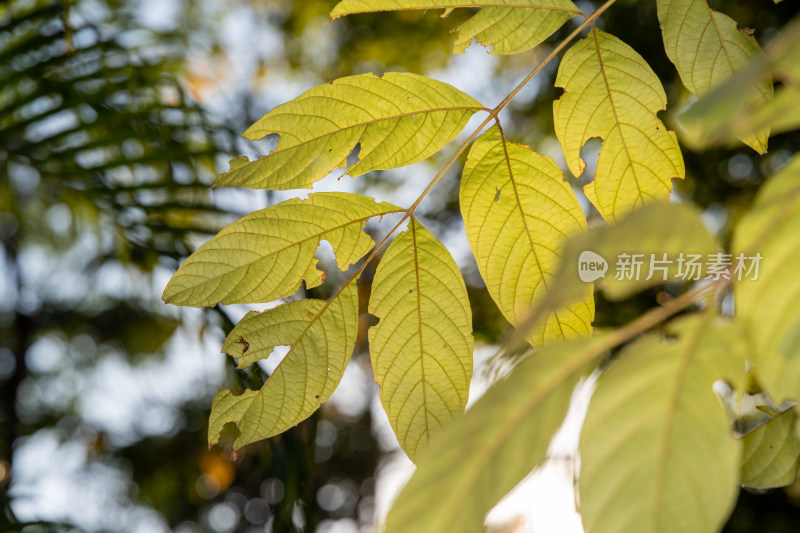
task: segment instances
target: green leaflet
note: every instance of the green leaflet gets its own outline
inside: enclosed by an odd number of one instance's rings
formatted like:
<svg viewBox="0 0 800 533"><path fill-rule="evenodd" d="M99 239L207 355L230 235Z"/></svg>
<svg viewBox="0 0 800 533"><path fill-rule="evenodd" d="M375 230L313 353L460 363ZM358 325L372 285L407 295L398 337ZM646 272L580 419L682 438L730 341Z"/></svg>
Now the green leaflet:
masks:
<svg viewBox="0 0 800 533"><path fill-rule="evenodd" d="M232 160L230 171L219 175L214 185L278 190L308 188L338 167L355 177L376 169L389 169L422 161L438 151L457 136L472 115L485 108L473 98L445 83L414 74L390 72L380 77L370 74L346 77L312 88L293 100L277 107L253 124L243 135L250 140L257 140L271 134L278 134L280 138L277 148L268 155L252 162L243 157ZM359 161L350 168L347 163L348 156L360 144Z"/></svg>
<svg viewBox="0 0 800 533"><path fill-rule="evenodd" d="M559 290L575 291L582 283L578 276L583 251L589 251L599 255L608 262L608 270L596 282L610 300L620 300L647 288L670 281L680 281L685 277L691 280L705 278L707 273L705 267L696 275L690 266L691 256L698 256L702 266L709 254L717 253L718 245L708 232L699 215L693 207L665 202L653 202L628 214L616 223L608 226L593 228L586 233L574 235L566 244L563 252L564 263L557 282Z"/></svg>
<svg viewBox="0 0 800 533"><path fill-rule="evenodd" d="M467 402L473 364L472 314L465 285L458 268L446 248L413 218L409 229L395 238L382 258L375 275L368 310L381 321L369 331L370 353L376 381L380 386L380 398L400 445L413 461L420 450L428 445L429 438L452 418L462 412Z"/></svg>
<svg viewBox="0 0 800 533"><path fill-rule="evenodd" d="M579 176L586 167L579 151L591 137L600 137L603 141L594 181L585 187L587 196L606 220L613 221L636 206L652 200L668 198L672 187L671 179L684 177L684 164L675 133L668 131L656 114L666 108L666 97L659 79L639 54L616 37L593 28L588 37L572 46L564 56L559 67L556 86L565 88L565 93L554 104L555 132L563 148L568 166L574 175Z"/></svg>
<svg viewBox="0 0 800 533"><path fill-rule="evenodd" d="M402 211L402 209L384 202L378 203L369 197L350 193L313 193L307 200L291 199L250 214L224 228L219 234L203 245L184 262L172 278L164 291L163 298L167 303L188 306L212 306L219 302L224 304L269 302L293 294L305 278L307 288L318 286L323 280L321 272L316 269L316 261L313 256L321 240L326 240L333 246L339 268L343 269L357 261L373 247L373 240L362 231L367 220L373 217Z"/></svg>
<svg viewBox="0 0 800 533"><path fill-rule="evenodd" d="M584 231L586 227L585 217L570 186L563 179L563 173L551 159L537 154L525 146L506 142L499 128L493 127L472 145L463 173L460 192L460 204L468 238L482 276L492 297L509 322L517 327L543 299L559 266L563 244L571 234ZM553 340L590 334L594 311L592 285L583 285L583 297L566 308L550 313L526 338L536 347Z"/></svg>
<svg viewBox="0 0 800 533"><path fill-rule="evenodd" d="M728 417L712 389L712 384L718 379L730 377L736 382L744 381L746 351L738 329L719 320L710 313L678 319L671 329L680 337L673 342L647 336L635 343L600 377L582 429L580 446L581 468L579 482L582 519L586 533L655 532L707 533L720 530L736 501L741 445L732 435Z"/></svg>
<svg viewBox="0 0 800 533"><path fill-rule="evenodd" d="M699 97L706 94L746 66L753 57L759 53L760 49L754 37L738 30L735 20L710 8L706 0L658 0L658 13L666 52L688 90ZM747 100L750 105L758 105L770 99L773 93L772 82L763 80L754 86ZM760 154L766 152L769 129L741 139Z"/></svg>
<svg viewBox="0 0 800 533"><path fill-rule="evenodd" d="M439 533L443 532L482 533L485 516L494 505L545 459L550 440L566 415L574 387L580 378L592 369L589 364L608 349L605 336L570 340L550 345L522 361L506 379L495 384L463 416L454 421L432 441L430 448L420 456L417 469L391 509L387 518L385 533Z"/></svg>
<svg viewBox="0 0 800 533"><path fill-rule="evenodd" d="M229 335L223 349L240 359L240 367L245 366L266 355L277 345L291 345L290 350L259 391L246 390L242 395L235 395L228 389L221 389L214 398L209 423L209 444L216 444L226 423L233 422L241 432L234 444L235 448L282 433L307 418L331 395L342 378L345 368L354 348L358 325L358 291L355 283L350 283L328 302L317 300L302 300L281 305L261 313L249 312Z"/></svg>
<svg viewBox="0 0 800 533"><path fill-rule="evenodd" d="M735 227L733 242L733 263L741 253L746 257L761 255L757 279L733 277L736 313L746 325L754 351L752 357L759 382L778 404L787 399L800 399L800 280L798 273L800 257L800 157L796 157L762 186L751 208Z"/></svg>
<svg viewBox="0 0 800 533"><path fill-rule="evenodd" d="M679 118L685 130L684 139L695 147L702 149L714 144L726 143L737 138L755 137L759 132L769 132L774 135L800 127L800 106L796 105L800 98L800 58L796 52L800 42L800 20L796 20L782 30L764 49L764 53L752 60L749 64L690 107ZM767 101L754 102L748 101L754 83L768 84L773 76L782 82L781 87L775 90L775 97Z"/></svg>
<svg viewBox="0 0 800 533"><path fill-rule="evenodd" d="M747 434L742 439L743 446L741 480L742 485L757 488L770 488L791 485L797 477L800 466L800 442L794 432L798 417L796 411L792 408Z"/></svg>
<svg viewBox="0 0 800 533"><path fill-rule="evenodd" d="M485 46L493 46L492 53L501 54L515 54L534 48L551 35L568 20L582 12L569 0L436 0L343 0L330 12L333 18L359 13L396 10L423 10L445 8L444 17L455 8L480 8L479 12L458 28L458 37L454 45L454 53L462 53L474 38Z"/></svg>

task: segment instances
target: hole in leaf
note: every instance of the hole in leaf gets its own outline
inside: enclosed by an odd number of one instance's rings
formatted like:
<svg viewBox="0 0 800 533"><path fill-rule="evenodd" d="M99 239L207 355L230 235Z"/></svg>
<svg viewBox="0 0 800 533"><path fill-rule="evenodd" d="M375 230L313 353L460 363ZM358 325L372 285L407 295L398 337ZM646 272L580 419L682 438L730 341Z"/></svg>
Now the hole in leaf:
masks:
<svg viewBox="0 0 800 533"><path fill-rule="evenodd" d="M286 356L288 354L291 347L290 345L278 345L280 346L275 346L273 350L267 358L258 361L258 365L268 374L271 375Z"/></svg>
<svg viewBox="0 0 800 533"><path fill-rule="evenodd" d="M359 141L355 146L347 158L347 166L349 167L359 162L359 154L361 149L361 145Z"/></svg>

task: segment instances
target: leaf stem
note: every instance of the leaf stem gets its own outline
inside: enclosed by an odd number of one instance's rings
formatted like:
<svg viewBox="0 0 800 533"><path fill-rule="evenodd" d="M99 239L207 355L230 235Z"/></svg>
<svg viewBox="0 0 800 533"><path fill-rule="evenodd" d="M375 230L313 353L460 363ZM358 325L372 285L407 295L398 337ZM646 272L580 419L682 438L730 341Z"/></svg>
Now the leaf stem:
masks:
<svg viewBox="0 0 800 533"><path fill-rule="evenodd" d="M644 314L609 334L606 341L602 343L604 351L615 347L627 341L657 325L705 297L714 293L725 290L731 283L729 279L721 278L712 282L698 286L682 294L676 298L659 307L652 309Z"/></svg>
<svg viewBox="0 0 800 533"><path fill-rule="evenodd" d="M487 125L497 120L499 114L527 84L565 48L569 43L585 29L595 23L596 19L610 7L617 0L608 0L590 15L565 38L494 108L489 111L489 115L483 121L461 145L418 197L414 203L406 210L403 216L391 229L387 234L372 250L361 263L355 272L339 288L328 300L318 314L313 318L312 322L319 318L333 301L337 298L346 287L360 276L368 265L380 252L388 242L392 236L403 224L407 220L413 216L415 211L429 192Z"/></svg>
<svg viewBox="0 0 800 533"><path fill-rule="evenodd" d="M405 221L409 219L430 191L487 125L496 120L499 114L534 77L546 66L577 36L585 29L594 24L597 18L609 8L617 0L608 0L590 15L565 38L494 108L489 111L489 115L483 121L461 145L408 209L403 216L388 233L373 249L350 279L344 284L342 288L350 283L360 275L373 258L374 259L396 231L400 228Z"/></svg>
<svg viewBox="0 0 800 533"><path fill-rule="evenodd" d="M596 358L630 340L659 324L709 295L725 291L731 284L730 280L721 278L712 282L700 285L684 293L660 307L654 308L623 326L604 335L603 339L593 345L569 366L570 372L590 363ZM508 352L516 348L520 338L524 338L528 330L536 321L529 319L517 329L512 337L492 355L490 359L496 359L504 352ZM532 316L536 315L535 311Z"/></svg>

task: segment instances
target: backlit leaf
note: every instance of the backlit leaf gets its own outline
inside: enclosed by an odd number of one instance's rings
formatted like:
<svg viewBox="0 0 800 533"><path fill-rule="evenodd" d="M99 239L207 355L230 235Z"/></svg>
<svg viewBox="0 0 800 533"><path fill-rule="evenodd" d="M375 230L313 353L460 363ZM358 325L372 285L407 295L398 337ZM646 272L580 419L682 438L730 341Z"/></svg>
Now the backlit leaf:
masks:
<svg viewBox="0 0 800 533"><path fill-rule="evenodd" d="M726 15L711 9L706 0L657 0L658 12L666 53L675 66L685 86L698 97L706 94L745 67L760 50L757 42L753 36L739 30L735 21ZM763 80L754 86L747 100L753 106L771 99L773 91L771 80ZM769 130L741 139L759 153L766 153Z"/></svg>
<svg viewBox="0 0 800 533"><path fill-rule="evenodd" d="M212 306L219 302L224 304L269 302L293 294L304 279L308 288L318 286L323 280L321 272L317 270L314 255L321 240L327 240L333 247L339 268L343 269L357 261L371 249L375 242L362 230L366 221L373 217L403 210L385 202L378 203L369 197L350 193L315 193L309 195L308 200L292 199L250 214L223 229L219 234L203 245L182 264L165 289L163 297L166 302L186 306Z"/></svg>
<svg viewBox="0 0 800 533"><path fill-rule="evenodd" d="M545 459L550 440L566 415L574 387L580 378L591 370L590 362L606 351L603 337L575 339L550 345L520 362L506 379L495 384L461 417L452 422L420 457L417 470L399 496L387 518L386 533L437 533L448 531L463 533L482 533L485 516L494 505Z"/></svg>
<svg viewBox="0 0 800 533"><path fill-rule="evenodd" d="M284 304L261 313L249 312L229 334L223 349L239 359L241 367L246 366L256 359L265 358L276 345L290 345L290 350L259 391L247 390L242 395L235 395L228 389L221 389L214 398L209 423L209 444L217 442L225 424L233 422L241 432L234 444L236 448L284 432L307 418L331 395L342 378L345 368L354 348L358 326L358 298L356 285L353 281L328 302L317 300L302 300Z"/></svg>
<svg viewBox="0 0 800 533"><path fill-rule="evenodd" d="M569 0L374 0L342 0L331 12L332 18L359 13L396 10L414 10L445 9L445 15L455 8L481 8L476 14L458 28L458 37L454 45L454 53L462 53L474 38L479 42L487 46L493 46L492 53L503 54L515 54L534 48L551 35L568 20L582 12Z"/></svg>
<svg viewBox="0 0 800 533"><path fill-rule="evenodd" d="M746 353L738 328L720 321L711 313L677 319L670 330L680 338L668 341L655 337L645 337L633 344L599 379L582 429L580 446L581 468L579 477L581 513L586 533L657 532L706 533L720 530L737 499L741 443L733 437L728 416L712 389L715 380L731 377L736 383L744 380Z"/></svg>
<svg viewBox="0 0 800 533"><path fill-rule="evenodd" d="M277 107L253 124L243 135L251 141L276 133L280 138L276 149L268 155L252 162L240 157L231 161L231 171L219 175L214 185L278 190L308 188L337 168L345 169L353 177L378 169L388 169L411 164L428 158L457 136L474 113L485 108L475 99L445 83L411 73L389 72L380 77L370 74L346 77L312 88L293 100ZM358 144L358 162L349 167L348 157Z"/></svg>
<svg viewBox="0 0 800 533"><path fill-rule="evenodd" d="M800 157L795 157L779 172L767 180L760 190L751 209L742 218L735 228L733 244L734 262L742 255L743 269L733 277L736 312L746 325L754 350L752 356L759 381L777 404L787 399L800 400L800 279L798 268L800 262ZM758 267L757 276L755 270L748 272L756 263ZM757 261L752 260L759 254L762 258Z"/></svg>
<svg viewBox="0 0 800 533"><path fill-rule="evenodd" d="M594 181L585 187L586 195L606 220L613 221L628 211L649 201L668 198L672 187L671 179L684 178L684 164L675 133L667 130L656 114L666 108L666 97L659 79L641 56L618 38L593 28L588 37L572 46L563 57L555 84L566 91L554 104L555 131L564 151L567 163L574 176L580 176L586 166L579 153L589 138L600 137L603 141Z"/></svg>
<svg viewBox="0 0 800 533"><path fill-rule="evenodd" d="M467 402L472 369L472 316L465 285L457 266L445 247L413 218L409 229L397 237L388 248L377 269L373 283L369 311L381 321L369 331L370 352L376 380L381 387L380 398L401 446L412 460L436 432L452 418L462 412Z"/></svg>
<svg viewBox="0 0 800 533"><path fill-rule="evenodd" d="M763 53L754 58L749 64L698 101L679 117L685 132L684 139L695 147L704 148L714 144L726 143L737 138L755 137L759 132L769 132L773 135L800 128L800 106L796 105L800 98L800 57L796 52L800 43L800 20L795 20L784 28L765 48ZM774 98L755 102L748 99L753 90L753 84L769 84L773 77L781 81L781 86L775 90Z"/></svg>
<svg viewBox="0 0 800 533"><path fill-rule="evenodd" d="M564 181L562 172L552 159L539 155L525 146L506 142L498 128L494 127L476 141L471 148L461 180L460 203L468 238L482 276L492 297L508 321L517 327L542 300L560 264L562 246L569 236L586 228L585 216L570 186ZM548 341L590 334L594 311L592 285L583 285L583 298L568 307L549 314L528 336L529 342L537 347Z"/></svg>
<svg viewBox="0 0 800 533"><path fill-rule="evenodd" d="M794 431L798 418L796 412L793 408L762 425L742 438L743 448L741 482L745 486L764 489L789 485L796 480L800 463L800 443Z"/></svg>

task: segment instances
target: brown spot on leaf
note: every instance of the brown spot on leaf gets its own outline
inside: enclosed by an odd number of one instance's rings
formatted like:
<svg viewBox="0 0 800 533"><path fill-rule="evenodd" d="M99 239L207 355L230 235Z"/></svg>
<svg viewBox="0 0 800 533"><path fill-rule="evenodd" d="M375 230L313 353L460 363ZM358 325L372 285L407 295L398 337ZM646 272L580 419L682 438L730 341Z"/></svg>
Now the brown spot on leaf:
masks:
<svg viewBox="0 0 800 533"><path fill-rule="evenodd" d="M755 29L746 27L745 28L741 28L740 32L741 31L746 34L751 36L755 33Z"/></svg>
<svg viewBox="0 0 800 533"><path fill-rule="evenodd" d="M243 354L248 351L249 347L250 346L248 341L247 341L243 338L240 337L239 341L238 341L243 347L242 354Z"/></svg>

